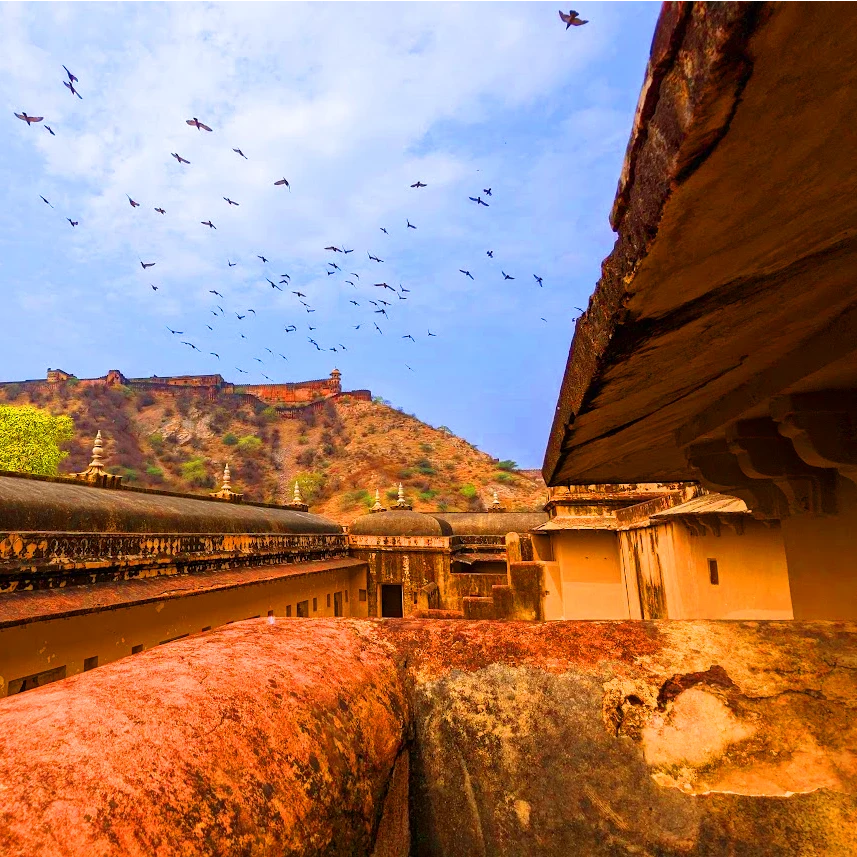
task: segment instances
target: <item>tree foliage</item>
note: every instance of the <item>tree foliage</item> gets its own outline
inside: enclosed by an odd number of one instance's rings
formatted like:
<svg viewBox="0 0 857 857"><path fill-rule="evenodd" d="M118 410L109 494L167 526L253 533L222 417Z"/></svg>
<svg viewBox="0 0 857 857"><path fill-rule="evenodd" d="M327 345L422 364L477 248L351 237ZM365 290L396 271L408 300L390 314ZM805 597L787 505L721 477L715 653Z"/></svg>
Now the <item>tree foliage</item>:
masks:
<svg viewBox="0 0 857 857"><path fill-rule="evenodd" d="M74 427L72 419L66 415L55 416L44 410L28 405L20 406L0 405L0 469L48 476L57 475L59 464L69 453L60 449L61 444L72 439Z"/></svg>

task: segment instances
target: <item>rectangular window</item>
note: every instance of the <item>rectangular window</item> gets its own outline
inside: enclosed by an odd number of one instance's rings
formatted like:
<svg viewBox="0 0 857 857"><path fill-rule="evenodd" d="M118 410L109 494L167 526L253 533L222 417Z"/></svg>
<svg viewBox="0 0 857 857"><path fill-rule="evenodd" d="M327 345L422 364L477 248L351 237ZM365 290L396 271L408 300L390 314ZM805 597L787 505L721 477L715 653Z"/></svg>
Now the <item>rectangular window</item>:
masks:
<svg viewBox="0 0 857 857"><path fill-rule="evenodd" d="M313 597L312 602L313 607L312 605L313 612L317 612L317 597Z"/></svg>
<svg viewBox="0 0 857 857"><path fill-rule="evenodd" d="M273 617L274 615L274 610L268 610L267 612L267 616L269 617Z"/></svg>
<svg viewBox="0 0 857 857"><path fill-rule="evenodd" d="M413 603L417 605L418 599L418 593L415 589L413 592Z"/></svg>
<svg viewBox="0 0 857 857"><path fill-rule="evenodd" d="M345 602L348 603L349 599L349 594L348 590L345 590L344 592Z"/></svg>
<svg viewBox="0 0 857 857"><path fill-rule="evenodd" d="M718 564L716 559L710 558L707 560L710 580L711 585L719 585L719 577Z"/></svg>
<svg viewBox="0 0 857 857"><path fill-rule="evenodd" d="M309 603L308 599L297 603L296 608L297 617L303 617L305 618L309 616Z"/></svg>
<svg viewBox="0 0 857 857"><path fill-rule="evenodd" d="M286 617L291 617L292 614L292 610L291 605L287 605L286 608Z"/></svg>
<svg viewBox="0 0 857 857"><path fill-rule="evenodd" d="M359 589L359 602L363 602L367 601L367 590L365 589Z"/></svg>
<svg viewBox="0 0 857 857"><path fill-rule="evenodd" d="M84 671L88 671L93 669L98 666L98 656L92 656L84 660Z"/></svg>
<svg viewBox="0 0 857 857"><path fill-rule="evenodd" d="M327 608L329 609L331 606L331 595L329 592L327 595Z"/></svg>
<svg viewBox="0 0 857 857"><path fill-rule="evenodd" d="M132 654L136 654L142 652L144 649L143 643L132 647L131 652Z"/></svg>
<svg viewBox="0 0 857 857"><path fill-rule="evenodd" d="M28 690L43 686L49 683L66 678L67 666L63 665L39 673L24 677L11 680L8 682L7 689L8 695L16 694Z"/></svg>
<svg viewBox="0 0 857 857"><path fill-rule="evenodd" d="M201 632L206 632L211 631L212 627L213 626L206 626L201 629Z"/></svg>

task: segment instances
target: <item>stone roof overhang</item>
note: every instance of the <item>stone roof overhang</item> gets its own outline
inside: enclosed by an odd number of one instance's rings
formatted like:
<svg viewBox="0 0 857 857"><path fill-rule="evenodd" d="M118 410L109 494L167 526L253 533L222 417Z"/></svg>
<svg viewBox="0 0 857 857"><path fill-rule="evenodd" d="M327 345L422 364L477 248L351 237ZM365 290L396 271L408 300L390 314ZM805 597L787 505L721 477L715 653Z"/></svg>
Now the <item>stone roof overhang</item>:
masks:
<svg viewBox="0 0 857 857"><path fill-rule="evenodd" d="M857 262L857 177L853 157L857 146L857 40L848 9L834 4L666 3L660 17L611 218L617 238L587 310L576 325L542 470L547 484L691 480L704 476L691 446L733 443L737 424L777 436L772 410L785 396L857 388L857 293L853 284Z"/></svg>

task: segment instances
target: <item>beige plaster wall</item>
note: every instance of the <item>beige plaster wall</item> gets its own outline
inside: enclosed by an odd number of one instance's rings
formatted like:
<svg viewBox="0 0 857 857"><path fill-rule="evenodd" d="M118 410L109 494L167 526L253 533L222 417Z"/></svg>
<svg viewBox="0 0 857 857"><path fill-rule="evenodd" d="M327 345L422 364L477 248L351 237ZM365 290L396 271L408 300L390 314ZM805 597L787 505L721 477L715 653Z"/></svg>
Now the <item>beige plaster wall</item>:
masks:
<svg viewBox="0 0 857 857"><path fill-rule="evenodd" d="M682 523L671 523L662 528L661 541L672 540L672 562L664 566L664 580L669 618L681 619L792 619L793 615L786 558L781 531L777 525L767 526L748 517L744 518L744 533L740 535L725 526L721 527L721 535L692 535ZM719 584L713 585L710 581L708 558L717 560Z"/></svg>
<svg viewBox="0 0 857 857"><path fill-rule="evenodd" d="M558 580L556 569L547 567L546 582L553 581L547 588L549 592L559 584L561 591L561 615L554 615L558 608L556 599L546 596L545 602L546 618L559 619L630 619L628 598L622 576L616 532L610 531L576 530L572 531L556 531L551 534L552 554L558 567Z"/></svg>
<svg viewBox="0 0 857 857"><path fill-rule="evenodd" d="M359 601L359 589L366 589L366 569L334 570L136 606L0 629L0 697L5 696L10 681L65 665L67 677L83 671L85 659L97 656L99 666L130 655L134 646L142 645L145 650L177 637L200 633L203 628L212 628L257 616L264 617L272 610L274 617L286 617L287 607L291 607L291 617L297 617L297 602L309 600L310 617L334 617L334 592L348 592L348 602L343 594L343 617L362 618L367 616L367 601ZM318 609L313 613L311 600L316 597Z"/></svg>
<svg viewBox="0 0 857 857"><path fill-rule="evenodd" d="M837 486L837 499L839 514L832 516L796 516L783 520L782 527L795 619L807 620L824 619L857 619L857 486L847 480L840 479Z"/></svg>

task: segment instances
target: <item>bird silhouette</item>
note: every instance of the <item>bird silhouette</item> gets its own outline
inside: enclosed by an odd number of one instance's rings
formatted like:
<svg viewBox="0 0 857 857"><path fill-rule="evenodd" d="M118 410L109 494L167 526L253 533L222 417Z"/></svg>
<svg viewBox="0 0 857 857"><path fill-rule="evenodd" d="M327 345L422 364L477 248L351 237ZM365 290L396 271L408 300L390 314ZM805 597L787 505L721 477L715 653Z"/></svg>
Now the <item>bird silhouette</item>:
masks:
<svg viewBox="0 0 857 857"><path fill-rule="evenodd" d="M492 250L488 250L487 252L487 256L490 258L492 258L494 257L494 253Z"/></svg>
<svg viewBox="0 0 857 857"><path fill-rule="evenodd" d="M40 199L52 208L54 208L52 204L44 197L40 195Z"/></svg>
<svg viewBox="0 0 857 857"><path fill-rule="evenodd" d="M220 359L220 355L214 352L213 352L208 353L212 356L214 356L218 359Z"/></svg>
<svg viewBox="0 0 857 857"><path fill-rule="evenodd" d="M155 291L157 291L159 287L155 286L156 285L151 285L151 288Z"/></svg>
<svg viewBox="0 0 857 857"><path fill-rule="evenodd" d="M543 318L545 317L540 317L542 321L545 321L543 322L547 323L547 319ZM585 21L584 23L586 23Z"/></svg>
<svg viewBox="0 0 857 857"><path fill-rule="evenodd" d="M402 293L410 293L411 290L405 288L400 285L402 284L399 284L399 288Z"/></svg>
<svg viewBox="0 0 857 857"><path fill-rule="evenodd" d="M428 186L420 181L416 182L409 187L414 188L420 188Z"/></svg>
<svg viewBox="0 0 857 857"><path fill-rule="evenodd" d="M336 270L341 270L337 264L335 263L327 263L328 265L332 267Z"/></svg>
<svg viewBox="0 0 857 857"><path fill-rule="evenodd" d="M172 157L176 158L177 162L181 164L190 164L190 161L184 158L176 153L171 153Z"/></svg>
<svg viewBox="0 0 857 857"><path fill-rule="evenodd" d="M350 284L356 288L356 286L352 281L348 280L346 281L344 281L348 284Z"/></svg>
<svg viewBox="0 0 857 857"><path fill-rule="evenodd" d="M233 263L228 260L228 266L231 267L236 266L237 263Z"/></svg>
<svg viewBox="0 0 857 857"><path fill-rule="evenodd" d="M25 112L20 113L22 114L14 113L15 116L23 121L27 122L28 126L39 122L43 121L43 117L38 117L30 116Z"/></svg>
<svg viewBox="0 0 857 857"><path fill-rule="evenodd" d="M290 183L285 178L281 178L283 179L274 182L275 187L276 186L286 186L289 190L290 191L291 190Z"/></svg>
<svg viewBox="0 0 857 857"><path fill-rule="evenodd" d="M247 312L251 312L255 315L256 315L256 311L253 309L251 308L247 310Z"/></svg>
<svg viewBox="0 0 857 857"><path fill-rule="evenodd" d="M474 279L472 275L469 271L461 269L459 269L461 273L462 273L468 277L473 280Z"/></svg>
<svg viewBox="0 0 857 857"><path fill-rule="evenodd" d="M45 125L44 127L46 131L48 131L52 136L56 136L55 133L49 126Z"/></svg>
<svg viewBox="0 0 857 857"><path fill-rule="evenodd" d="M69 71L68 68L63 65L62 67L63 67L67 74L69 81L73 83L75 82L79 82L78 78Z"/></svg>
<svg viewBox="0 0 857 857"><path fill-rule="evenodd" d="M129 196L126 194L127 197L132 208L135 207L139 207L141 203L139 203L134 200Z"/></svg>
<svg viewBox="0 0 857 857"><path fill-rule="evenodd" d="M240 204L234 201L227 197L223 197L224 200L230 205L232 205L239 206Z"/></svg>
<svg viewBox="0 0 857 857"><path fill-rule="evenodd" d="M504 280L514 280L515 278L507 274L501 270L501 272L504 278Z"/></svg>
<svg viewBox="0 0 857 857"><path fill-rule="evenodd" d="M343 247L342 251L344 254L348 254L354 252L354 250L352 249L348 250Z"/></svg>
<svg viewBox="0 0 857 857"><path fill-rule="evenodd" d="M77 226L79 222L78 221L74 221L69 218L66 218L73 228Z"/></svg>
<svg viewBox="0 0 857 857"><path fill-rule="evenodd" d="M587 311L579 307L575 306L574 308L578 310L579 312L584 313Z"/></svg>
<svg viewBox="0 0 857 857"><path fill-rule="evenodd" d="M213 310L210 311L212 315L217 316L217 313Z"/></svg>
<svg viewBox="0 0 857 857"><path fill-rule="evenodd" d="M306 312L308 313L312 313L317 311L315 309L307 308L306 307Z"/></svg>
<svg viewBox="0 0 857 857"><path fill-rule="evenodd" d="M473 197L469 197L470 200L475 202L479 205L484 205L482 206L488 207L488 204L483 201L481 197L482 196L479 196L475 198Z"/></svg>
<svg viewBox="0 0 857 857"><path fill-rule="evenodd" d="M252 358L261 364L265 365L264 364L263 361L259 358L255 357L257 358Z"/></svg>
<svg viewBox="0 0 857 857"><path fill-rule="evenodd" d="M350 271L350 276L353 276L359 279L359 275L355 273L351 272Z"/></svg>
<svg viewBox="0 0 857 857"><path fill-rule="evenodd" d="M290 275L288 274L280 274L281 278L288 279L290 279Z"/></svg>
<svg viewBox="0 0 857 857"><path fill-rule="evenodd" d="M492 189L490 188L486 188L488 189L483 189L483 193L487 196L492 196Z"/></svg>
<svg viewBox="0 0 857 857"><path fill-rule="evenodd" d="M155 211L163 215L166 213L164 209L157 207L153 209L155 210Z"/></svg>
<svg viewBox="0 0 857 857"><path fill-rule="evenodd" d="M327 275L332 275L336 273L336 271L329 271L328 270Z"/></svg>
<svg viewBox="0 0 857 857"><path fill-rule="evenodd" d="M309 331L313 331L317 329L316 327L308 325L308 329Z"/></svg>
<svg viewBox="0 0 857 857"><path fill-rule="evenodd" d="M349 302L354 305L357 306L359 306L359 302L358 302L354 300L350 300Z"/></svg>
<svg viewBox="0 0 857 857"><path fill-rule="evenodd" d="M152 267L156 265L156 263L143 263L141 259L140 261L141 265L144 270L148 268Z"/></svg>
<svg viewBox="0 0 857 857"><path fill-rule="evenodd" d="M407 300L408 298L401 294L397 294L398 299L403 300Z"/></svg>
<svg viewBox="0 0 857 857"><path fill-rule="evenodd" d="M242 158L247 159L246 155L243 152L240 148L233 148L233 152L239 154Z"/></svg>
<svg viewBox="0 0 857 857"><path fill-rule="evenodd" d="M243 320L246 316L245 315L241 315L236 312L236 315L239 320Z"/></svg>
<svg viewBox="0 0 857 857"><path fill-rule="evenodd" d="M321 351L321 349L317 342L311 338L308 338L308 341L314 345L318 351Z"/></svg>
<svg viewBox="0 0 857 857"><path fill-rule="evenodd" d="M197 130L203 130L211 132L212 128L201 122L195 117L191 118L193 119L186 120L186 124L197 128Z"/></svg>
<svg viewBox="0 0 857 857"><path fill-rule="evenodd" d="M410 339L413 342L415 342L415 340L413 336L409 334L407 335L403 335L402 338Z"/></svg>
<svg viewBox="0 0 857 857"><path fill-rule="evenodd" d="M355 331L356 330L360 329L361 325L359 324L355 326L354 327Z"/></svg>
<svg viewBox="0 0 857 857"><path fill-rule="evenodd" d="M286 332L294 332L297 330L296 326L292 325L288 325L285 329Z"/></svg>
<svg viewBox="0 0 857 857"><path fill-rule="evenodd" d="M405 364L408 369L413 372L414 371L416 371L412 369L412 367L408 366L410 365Z"/></svg>
<svg viewBox="0 0 857 857"><path fill-rule="evenodd" d="M273 357L273 353L274 354L272 350L266 347L265 348L264 350L268 351Z"/></svg>
<svg viewBox="0 0 857 857"><path fill-rule="evenodd" d="M387 313L385 308L382 308L374 311L375 313L384 315L386 319L387 317L388 319Z"/></svg>
<svg viewBox="0 0 857 857"><path fill-rule="evenodd" d="M337 252L342 252L342 250L334 245L331 245L324 248L325 250Z"/></svg>
<svg viewBox="0 0 857 857"><path fill-rule="evenodd" d="M306 297L306 294L299 291L294 291L291 293L299 297Z"/></svg>
<svg viewBox="0 0 857 857"><path fill-rule="evenodd" d="M375 301L370 299L368 302L373 305L377 307L378 305L379 304Z"/></svg>
<svg viewBox="0 0 857 857"><path fill-rule="evenodd" d="M219 296L222 298L224 296L217 291L212 289L213 290L209 290L209 293Z"/></svg>
<svg viewBox="0 0 857 857"><path fill-rule="evenodd" d="M534 274L534 277L540 287L543 287L543 282L542 278Z"/></svg>
<svg viewBox="0 0 857 857"><path fill-rule="evenodd" d="M202 220L201 225L205 225L212 229L216 229L216 228L210 220L208 221L203 221Z"/></svg>
<svg viewBox="0 0 857 857"><path fill-rule="evenodd" d="M373 322L375 329L381 334L383 334L383 332L377 324Z"/></svg>
<svg viewBox="0 0 857 857"><path fill-rule="evenodd" d="M433 333L429 330L428 331L428 336L432 337L436 337L438 335Z"/></svg>
<svg viewBox="0 0 857 857"><path fill-rule="evenodd" d="M385 228L381 227L380 229L383 233L388 235L389 234Z"/></svg>
<svg viewBox="0 0 857 857"><path fill-rule="evenodd" d="M206 326L209 330L213 331L213 327L209 326L211 325L206 325Z"/></svg>
<svg viewBox="0 0 857 857"><path fill-rule="evenodd" d="M589 22L586 20L581 20L577 12L571 9L567 15L560 10L559 12L559 16L562 21L566 23L566 30L572 26L581 26Z"/></svg>
<svg viewBox="0 0 857 857"><path fill-rule="evenodd" d="M63 85L68 88L70 92L73 96L77 96L78 98L82 100L82 97L78 91L74 87L73 83L69 81L63 81Z"/></svg>
<svg viewBox="0 0 857 857"><path fill-rule="evenodd" d="M183 335L182 331L173 330L171 329L167 326L167 328L170 332L171 334L176 335Z"/></svg>
<svg viewBox="0 0 857 857"><path fill-rule="evenodd" d="M377 302L385 306L389 306L391 305L390 302L385 301L381 299Z"/></svg>
<svg viewBox="0 0 857 857"><path fill-rule="evenodd" d="M267 263L267 261L268 261L266 257L257 254L257 258L261 258L260 259L263 263Z"/></svg>
<svg viewBox="0 0 857 857"><path fill-rule="evenodd" d="M235 367L238 372L245 374L249 374L248 371Z"/></svg>
<svg viewBox="0 0 857 857"><path fill-rule="evenodd" d="M367 256L368 254L370 260L375 261L380 263L385 261L381 259L370 254L369 255L367 250Z"/></svg>
<svg viewBox="0 0 857 857"><path fill-rule="evenodd" d="M278 356L285 360L289 360L285 356L280 353L278 353Z"/></svg>
<svg viewBox="0 0 857 857"><path fill-rule="evenodd" d="M415 229L417 228L415 226L411 224L409 220L406 220L407 226L406 228L410 228Z"/></svg>

